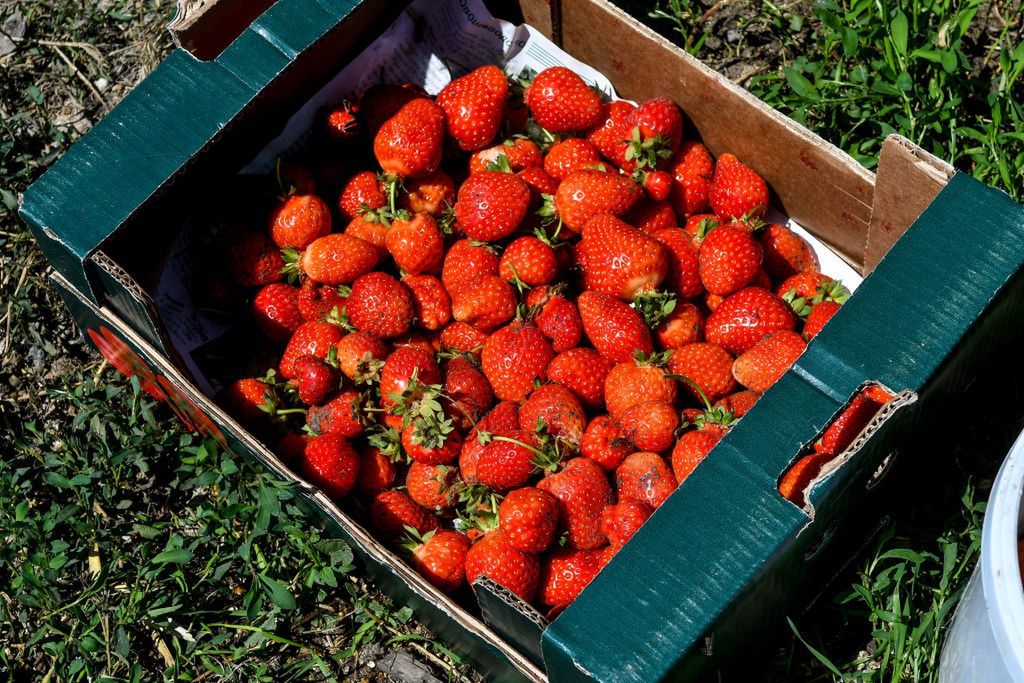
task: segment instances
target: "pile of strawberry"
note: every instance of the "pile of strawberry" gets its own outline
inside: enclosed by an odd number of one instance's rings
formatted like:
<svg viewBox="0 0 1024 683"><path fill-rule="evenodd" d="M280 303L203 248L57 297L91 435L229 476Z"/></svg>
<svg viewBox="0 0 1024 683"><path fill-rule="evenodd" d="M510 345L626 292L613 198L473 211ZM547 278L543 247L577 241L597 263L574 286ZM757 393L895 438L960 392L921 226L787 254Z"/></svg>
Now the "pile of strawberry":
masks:
<svg viewBox="0 0 1024 683"><path fill-rule="evenodd" d="M262 227L234 239L227 253L234 279L252 291L252 314L269 342L283 348L276 372L232 383L225 399L239 418L260 431L274 424L283 434L276 451L309 481L364 515L381 539L410 548L410 563L442 591L452 592L483 574L553 615L567 606L733 425L790 366L848 295L840 283L820 273L815 253L801 237L782 225L762 223L770 199L766 181L730 153L714 158L699 141L684 138L683 113L665 97L640 103L606 102L574 72L558 66L512 82L495 66L484 66L449 84L434 99L415 86L373 86L358 101L328 112L314 156L328 163L281 166L278 181L287 188ZM821 452L846 447L835 438Z"/></svg>

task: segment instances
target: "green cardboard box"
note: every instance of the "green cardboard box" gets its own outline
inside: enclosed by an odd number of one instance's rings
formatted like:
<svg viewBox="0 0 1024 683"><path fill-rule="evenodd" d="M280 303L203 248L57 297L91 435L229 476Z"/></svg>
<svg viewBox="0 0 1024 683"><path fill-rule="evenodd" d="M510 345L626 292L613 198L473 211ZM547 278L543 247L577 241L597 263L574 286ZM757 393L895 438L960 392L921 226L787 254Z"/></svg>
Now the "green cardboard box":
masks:
<svg viewBox="0 0 1024 683"><path fill-rule="evenodd" d="M407 3L378 0L276 0L235 38L216 35L217 49L177 50L26 193L21 212L56 272L52 278L78 322L113 365L140 378L149 393L168 402L186 424L217 439L234 454L251 458L296 483L313 515L352 544L376 582L494 680L584 681L691 679L748 651L799 595L807 576L830 554L840 554L845 525L871 518L870 490L900 444L929 427L934 405L967 383L979 359L1006 343L1022 310L1021 267L1024 262L1024 210L998 191L985 187L899 137L887 139L875 174L601 0L521 0L493 5L495 15L532 24L578 59L607 75L624 97L670 96L684 108L694 129L715 155L730 150L749 162L772 186L777 204L867 278L803 355L568 609L551 623L488 581L475 586L479 607L457 603L432 588L331 500L300 480L209 397L210 385L176 348L165 316L154 301L157 281L184 221L208 187L233 174L282 129L291 114L395 19ZM805 510L778 495L777 481L861 387L878 382L898 395L810 488ZM607 51L609 37L630 50Z"/></svg>

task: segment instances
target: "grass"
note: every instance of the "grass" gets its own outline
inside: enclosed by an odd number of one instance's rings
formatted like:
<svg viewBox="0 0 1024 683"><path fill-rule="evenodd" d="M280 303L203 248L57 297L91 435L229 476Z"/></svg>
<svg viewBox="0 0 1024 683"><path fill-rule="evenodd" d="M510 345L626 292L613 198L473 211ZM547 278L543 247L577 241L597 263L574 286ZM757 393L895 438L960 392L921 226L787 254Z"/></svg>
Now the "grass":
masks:
<svg viewBox="0 0 1024 683"><path fill-rule="evenodd" d="M289 487L176 427L166 410L105 366L76 333L69 316L45 281L47 266L15 215L18 194L159 61L170 45L161 27L169 17L169 4L148 0L97 2L20 0L27 27L14 52L0 58L0 452L0 542L0 667L10 680L342 680L379 676L371 664L402 647L446 678L476 677L419 628L409 610L391 605L369 586L345 543L326 539L297 506ZM884 135L898 131L956 166L1021 198L1024 175L1022 10L1019 3L939 0L794 3L671 0L621 3L667 36L873 167ZM1021 424L1019 387L990 380L976 383L964 397L965 409L945 423L959 426L904 455L931 473L928 497L912 496L808 611L794 615L742 680L932 680L947 623L978 554L981 519L992 475Z"/></svg>

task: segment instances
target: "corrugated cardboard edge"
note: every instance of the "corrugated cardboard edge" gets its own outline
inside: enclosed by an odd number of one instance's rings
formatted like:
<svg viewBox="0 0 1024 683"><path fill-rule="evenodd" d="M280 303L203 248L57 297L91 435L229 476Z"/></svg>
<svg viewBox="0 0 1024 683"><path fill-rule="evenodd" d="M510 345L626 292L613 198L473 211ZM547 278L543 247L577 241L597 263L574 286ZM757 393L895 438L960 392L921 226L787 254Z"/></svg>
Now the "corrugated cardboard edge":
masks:
<svg viewBox="0 0 1024 683"><path fill-rule="evenodd" d="M61 288L72 293L97 316L144 354L158 372L165 376L171 384L199 409L251 449L274 474L287 481L291 482L355 540L365 552L379 562L392 567L403 581L422 599L430 603L464 628L484 638L503 654L527 679L536 683L545 683L547 679L544 673L518 651L502 639L480 620L435 588L392 551L375 539L365 528L343 512L331 498L296 475L273 453L232 417L196 388L152 346L108 309L95 306L57 272L50 275Z"/></svg>
<svg viewBox="0 0 1024 683"><path fill-rule="evenodd" d="M258 16L273 4L275 0L178 0L175 17L168 23L167 28L176 45L190 52L197 58L203 60L213 59Z"/></svg>

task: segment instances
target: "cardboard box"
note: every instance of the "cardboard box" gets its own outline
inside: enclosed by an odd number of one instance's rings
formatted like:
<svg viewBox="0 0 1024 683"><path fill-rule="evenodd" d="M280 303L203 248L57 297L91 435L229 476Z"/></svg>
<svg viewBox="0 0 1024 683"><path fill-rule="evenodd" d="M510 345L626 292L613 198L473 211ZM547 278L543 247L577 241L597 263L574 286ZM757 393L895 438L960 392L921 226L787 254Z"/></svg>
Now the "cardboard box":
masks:
<svg viewBox="0 0 1024 683"><path fill-rule="evenodd" d="M574 56L609 76L621 95L637 100L659 94L674 98L714 154L732 150L769 180L776 204L868 278L793 367L756 405L575 602L552 623L489 582L476 586L482 614L437 592L333 502L298 479L269 451L212 401L175 347L153 299L157 276L186 215L207 187L233 174L280 130L291 113L395 18L404 2L277 0L233 41L215 33L214 47L197 47L206 62L179 48L26 193L21 212L56 271L53 281L94 343L125 373L139 375L146 390L169 403L186 424L218 439L225 447L297 482L312 514L350 542L377 583L492 679L575 681L689 679L750 649L798 595L798 587L824 557L845 524L871 517L861 505L888 455L930 423L931 406L967 382L979 358L1005 339L1022 307L1020 268L1024 261L1024 211L1003 194L976 182L899 137L886 139L876 174L655 35L604 0L521 0L492 8L497 15L539 27ZM777 494L777 480L865 383L884 384L898 395L808 492L809 508L799 509ZM607 50L610 37L630 50Z"/></svg>

